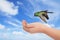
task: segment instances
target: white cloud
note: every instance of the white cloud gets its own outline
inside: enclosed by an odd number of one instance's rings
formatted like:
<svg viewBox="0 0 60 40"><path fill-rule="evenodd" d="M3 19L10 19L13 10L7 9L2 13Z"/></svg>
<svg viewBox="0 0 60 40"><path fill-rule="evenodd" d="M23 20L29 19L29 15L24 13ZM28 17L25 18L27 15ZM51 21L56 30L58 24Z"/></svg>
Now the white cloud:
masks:
<svg viewBox="0 0 60 40"><path fill-rule="evenodd" d="M17 21L18 24L22 24L21 21L20 21L16 19L14 19L16 23Z"/></svg>
<svg viewBox="0 0 60 40"><path fill-rule="evenodd" d="M8 23L8 24L13 26L11 27L22 28L22 22L16 19L17 18L10 17L9 20L5 20L4 22ZM13 20L12 21L12 19L13 19Z"/></svg>
<svg viewBox="0 0 60 40"><path fill-rule="evenodd" d="M13 22L17 24L22 24L20 20L17 19L10 16L9 21ZM8 21L7 19L6 21ZM13 20L12 21L12 19L13 19Z"/></svg>
<svg viewBox="0 0 60 40"><path fill-rule="evenodd" d="M23 3L18 1L17 2L18 5L23 5Z"/></svg>
<svg viewBox="0 0 60 40"><path fill-rule="evenodd" d="M14 27L18 27L20 26L10 21L7 21L7 23L14 26Z"/></svg>
<svg viewBox="0 0 60 40"><path fill-rule="evenodd" d="M11 27L20 28L21 29L22 28L22 24L17 24L11 21L5 21L9 24L13 26Z"/></svg>
<svg viewBox="0 0 60 40"><path fill-rule="evenodd" d="M14 3L10 2L6 0L0 0L0 11L4 12L3 16L4 14L7 15L17 15L18 11L18 6L15 6Z"/></svg>
<svg viewBox="0 0 60 40"><path fill-rule="evenodd" d="M0 29L4 29L6 27L4 25L0 24Z"/></svg>
<svg viewBox="0 0 60 40"><path fill-rule="evenodd" d="M25 34L22 32L13 31L12 34L17 38L15 39L19 39L20 40L20 39L27 40L53 40L53 39L44 34L40 33L42 34L28 34L30 33Z"/></svg>
<svg viewBox="0 0 60 40"><path fill-rule="evenodd" d="M17 36L24 35L24 33L20 31L19 32L17 31L13 31L12 34L15 35L19 35Z"/></svg>
<svg viewBox="0 0 60 40"><path fill-rule="evenodd" d="M39 33L39 34L38 33L37 34L28 34L27 38L28 36L33 39L32 40L52 40L52 38L50 38L50 37L42 33ZM34 39L35 38L35 39ZM30 40L31 40L31 39Z"/></svg>
<svg viewBox="0 0 60 40"><path fill-rule="evenodd" d="M0 34L0 38L4 40L53 40L53 39L46 35L41 33L37 34L24 33L23 31L15 31L17 30L12 31L11 29L7 29L11 31L10 32L6 30L6 32L1 32Z"/></svg>
<svg viewBox="0 0 60 40"><path fill-rule="evenodd" d="M5 29L3 33L2 31L0 34L0 38L4 40L18 40L16 39L21 40L53 40L53 39L46 35L41 33L37 34L34 34L26 33L23 31L16 31L20 29L11 28L13 29L9 28L9 29Z"/></svg>
<svg viewBox="0 0 60 40"><path fill-rule="evenodd" d="M15 31L11 34L18 35L22 34L22 32L19 32Z"/></svg>
<svg viewBox="0 0 60 40"><path fill-rule="evenodd" d="M2 36L5 38L8 38L7 32L6 34L5 32Z"/></svg>

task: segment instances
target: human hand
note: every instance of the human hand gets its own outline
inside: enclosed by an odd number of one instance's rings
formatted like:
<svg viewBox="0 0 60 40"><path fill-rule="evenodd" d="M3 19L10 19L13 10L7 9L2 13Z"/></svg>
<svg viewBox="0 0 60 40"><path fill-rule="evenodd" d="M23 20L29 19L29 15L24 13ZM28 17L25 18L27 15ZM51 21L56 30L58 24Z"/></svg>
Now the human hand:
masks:
<svg viewBox="0 0 60 40"><path fill-rule="evenodd" d="M22 22L23 28L24 30L30 33L41 33L39 32L44 33L56 40L60 40L60 30L52 29L54 28L47 27L47 25L42 24L38 22L33 23L29 24L28 25L24 19Z"/></svg>
<svg viewBox="0 0 60 40"><path fill-rule="evenodd" d="M30 33L38 33L42 32L43 33L45 31L46 27L47 26L38 22L33 23L29 24L28 25L24 19L22 22L23 28L24 30Z"/></svg>

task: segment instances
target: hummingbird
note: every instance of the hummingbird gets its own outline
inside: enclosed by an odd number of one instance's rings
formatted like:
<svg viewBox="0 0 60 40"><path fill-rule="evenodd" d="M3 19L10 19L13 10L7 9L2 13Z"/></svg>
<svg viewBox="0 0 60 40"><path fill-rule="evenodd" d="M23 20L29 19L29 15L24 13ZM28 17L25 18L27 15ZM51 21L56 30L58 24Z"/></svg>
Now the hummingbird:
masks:
<svg viewBox="0 0 60 40"><path fill-rule="evenodd" d="M52 12L48 12L48 10L44 10L44 11L35 12L34 15L34 16L39 17L46 23L48 22L45 20L49 20L48 13L54 13Z"/></svg>

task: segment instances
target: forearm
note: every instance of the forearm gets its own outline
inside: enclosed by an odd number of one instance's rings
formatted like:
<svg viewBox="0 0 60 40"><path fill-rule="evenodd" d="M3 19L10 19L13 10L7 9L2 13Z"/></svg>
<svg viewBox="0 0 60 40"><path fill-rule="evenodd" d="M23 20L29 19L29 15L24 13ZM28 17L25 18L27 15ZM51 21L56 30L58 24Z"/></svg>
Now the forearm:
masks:
<svg viewBox="0 0 60 40"><path fill-rule="evenodd" d="M53 38L56 40L60 40L60 30L52 29L54 28L49 28L47 27L44 32L44 33Z"/></svg>

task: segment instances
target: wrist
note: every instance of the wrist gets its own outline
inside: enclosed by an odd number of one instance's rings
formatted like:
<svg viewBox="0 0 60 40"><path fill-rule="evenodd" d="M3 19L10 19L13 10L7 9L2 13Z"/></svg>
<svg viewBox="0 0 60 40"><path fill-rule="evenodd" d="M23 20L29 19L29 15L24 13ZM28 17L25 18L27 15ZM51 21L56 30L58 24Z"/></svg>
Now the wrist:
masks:
<svg viewBox="0 0 60 40"><path fill-rule="evenodd" d="M45 33L50 30L50 27L45 26L42 31L42 33Z"/></svg>
<svg viewBox="0 0 60 40"><path fill-rule="evenodd" d="M45 27L44 31L42 32L46 34L47 34L53 30L53 29L49 27Z"/></svg>
<svg viewBox="0 0 60 40"><path fill-rule="evenodd" d="M39 32L41 33L45 33L49 27L48 27L45 25L39 25Z"/></svg>

